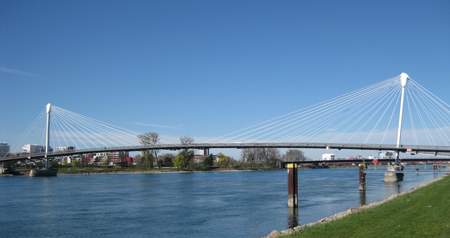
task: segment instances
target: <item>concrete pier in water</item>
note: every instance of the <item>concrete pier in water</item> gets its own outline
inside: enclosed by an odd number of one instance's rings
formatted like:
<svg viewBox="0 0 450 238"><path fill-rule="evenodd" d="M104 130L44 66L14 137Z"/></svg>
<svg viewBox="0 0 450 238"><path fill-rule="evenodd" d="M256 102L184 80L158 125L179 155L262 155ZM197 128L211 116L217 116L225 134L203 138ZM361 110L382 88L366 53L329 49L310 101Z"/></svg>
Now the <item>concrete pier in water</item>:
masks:
<svg viewBox="0 0 450 238"><path fill-rule="evenodd" d="M400 165L389 165L387 168L388 171L393 171L391 172L386 172L384 177L384 181L387 182L392 182L403 181L404 173L400 172L403 171L403 167Z"/></svg>

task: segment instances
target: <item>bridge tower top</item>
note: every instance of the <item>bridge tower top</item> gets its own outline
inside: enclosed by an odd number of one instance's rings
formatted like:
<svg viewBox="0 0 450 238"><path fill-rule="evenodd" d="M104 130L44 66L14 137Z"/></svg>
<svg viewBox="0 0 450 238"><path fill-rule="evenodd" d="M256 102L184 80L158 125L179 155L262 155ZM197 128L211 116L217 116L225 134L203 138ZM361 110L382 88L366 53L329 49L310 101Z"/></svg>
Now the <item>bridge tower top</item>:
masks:
<svg viewBox="0 0 450 238"><path fill-rule="evenodd" d="M406 86L407 81L409 78L409 76L405 73L404 72L400 74L400 78L401 84L403 88Z"/></svg>
<svg viewBox="0 0 450 238"><path fill-rule="evenodd" d="M46 107L47 109L47 114L50 114L51 110L51 105L49 102Z"/></svg>

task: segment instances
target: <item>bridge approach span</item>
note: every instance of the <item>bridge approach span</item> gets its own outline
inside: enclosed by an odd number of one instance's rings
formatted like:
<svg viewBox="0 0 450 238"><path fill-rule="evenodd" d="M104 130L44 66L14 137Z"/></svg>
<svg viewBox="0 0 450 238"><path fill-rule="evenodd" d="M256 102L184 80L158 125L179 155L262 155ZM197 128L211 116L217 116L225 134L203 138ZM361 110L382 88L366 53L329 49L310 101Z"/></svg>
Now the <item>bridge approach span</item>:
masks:
<svg viewBox="0 0 450 238"><path fill-rule="evenodd" d="M420 154L418 153L447 156L450 156L450 146L418 146L402 145L397 149L397 145L387 144L360 144L338 143L305 143L307 142L297 143L282 142L268 143L260 142L256 143L248 142L235 142L233 143L194 143L185 145L181 144L160 144L149 146L142 146L107 147L99 148L85 149L57 152L49 152L47 157L54 157L67 156L81 154L86 154L110 152L127 151L163 150L201 149L209 149L232 148L236 149L255 148L287 148L310 149L320 149L357 150L390 151L394 151L406 153L411 153ZM22 154L15 156L9 156L1 158L0 162L5 161L14 161L28 159L40 159L45 158L45 153L37 153L33 154Z"/></svg>

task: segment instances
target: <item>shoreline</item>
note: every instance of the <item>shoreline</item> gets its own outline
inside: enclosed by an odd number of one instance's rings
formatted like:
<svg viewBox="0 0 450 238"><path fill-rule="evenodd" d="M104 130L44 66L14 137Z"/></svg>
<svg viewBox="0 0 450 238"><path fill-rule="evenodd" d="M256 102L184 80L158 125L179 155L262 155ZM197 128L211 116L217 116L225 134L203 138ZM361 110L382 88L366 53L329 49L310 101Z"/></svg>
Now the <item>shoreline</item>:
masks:
<svg viewBox="0 0 450 238"><path fill-rule="evenodd" d="M298 226L287 230L280 231L274 230L267 236L264 238L275 238L281 236L290 235L294 232L303 229L303 228L313 226L317 224L322 224L326 223L330 221L341 219L351 214L371 209L388 202L396 198L410 193L416 190L427 186L438 181L443 179L448 176L450 176L450 173L447 173L437 178L419 185L409 190L391 196L379 202L375 202L354 208L349 208L347 211L341 212L325 218L323 218L315 222L310 223L303 225Z"/></svg>

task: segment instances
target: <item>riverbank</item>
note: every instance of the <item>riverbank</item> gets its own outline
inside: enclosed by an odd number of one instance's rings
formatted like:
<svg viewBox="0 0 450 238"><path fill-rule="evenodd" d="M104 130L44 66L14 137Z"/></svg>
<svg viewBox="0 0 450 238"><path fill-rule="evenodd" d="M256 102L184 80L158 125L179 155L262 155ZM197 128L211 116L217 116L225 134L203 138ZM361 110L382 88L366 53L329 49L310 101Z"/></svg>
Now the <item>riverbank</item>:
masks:
<svg viewBox="0 0 450 238"><path fill-rule="evenodd" d="M348 210L306 225L279 232L274 230L267 238L282 237L383 237L387 236L392 237L421 237L425 236L438 237L446 237L450 232L450 198L450 176L447 174L412 189L390 197L381 202L376 202L353 209Z"/></svg>

